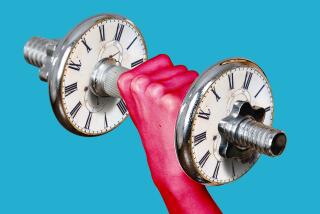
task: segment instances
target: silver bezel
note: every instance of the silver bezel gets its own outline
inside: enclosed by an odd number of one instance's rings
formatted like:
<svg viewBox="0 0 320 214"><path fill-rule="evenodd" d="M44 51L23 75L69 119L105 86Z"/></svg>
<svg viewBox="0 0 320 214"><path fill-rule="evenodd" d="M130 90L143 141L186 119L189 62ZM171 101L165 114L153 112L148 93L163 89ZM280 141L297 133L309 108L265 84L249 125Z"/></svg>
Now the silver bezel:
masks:
<svg viewBox="0 0 320 214"><path fill-rule="evenodd" d="M56 116L59 121L65 128L74 133L83 136L96 136L104 134L104 133L92 135L88 135L87 133L84 133L74 127L69 121L64 111L62 101L61 92L60 94L61 86L61 82L64 71L65 64L74 46L83 35L85 33L94 25L98 22L108 19L119 19L130 23L137 31L142 37L146 52L147 56L147 50L146 46L145 41L140 31L131 21L124 17L118 15L110 14L99 14L101 15L94 16L87 19L82 22L71 31L66 37L59 41L58 45L51 60L47 62L46 67L49 71L49 81L48 79L49 87L49 91L51 103L54 112ZM127 114L125 118L129 115ZM116 125L113 129L117 127ZM117 124L120 125L121 123Z"/></svg>
<svg viewBox="0 0 320 214"><path fill-rule="evenodd" d="M193 119L196 115L196 111L200 102L201 98L205 94L208 89L213 83L217 79L225 72L236 68L246 66L255 68L263 74L265 78L269 85L270 85L266 76L261 68L256 64L247 59L241 58L232 58L220 62L207 69L192 85L189 90L183 102L177 118L175 133L175 147L177 156L181 166L184 171L189 177L198 182L205 185L222 185L219 183L213 183L203 178L196 167L191 152L191 140L190 142Z"/></svg>

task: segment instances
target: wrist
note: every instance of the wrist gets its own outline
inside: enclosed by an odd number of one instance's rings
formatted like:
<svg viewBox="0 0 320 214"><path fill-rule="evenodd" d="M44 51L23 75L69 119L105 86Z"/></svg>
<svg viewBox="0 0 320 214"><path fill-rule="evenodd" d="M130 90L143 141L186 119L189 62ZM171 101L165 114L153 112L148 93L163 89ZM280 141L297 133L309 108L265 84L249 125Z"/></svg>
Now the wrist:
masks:
<svg viewBox="0 0 320 214"><path fill-rule="evenodd" d="M160 193L165 193L169 194L173 197L178 198L182 198L188 195L199 192L206 191L206 188L202 185L192 180L188 177L182 172L181 171L181 175L174 176L170 176L170 178L169 178L158 180L155 183Z"/></svg>
<svg viewBox="0 0 320 214"><path fill-rule="evenodd" d="M208 192L205 186L195 182L185 175L184 177L180 177L168 179L166 183L164 183L157 185L159 191L163 198L170 213L182 213L186 214L191 213L205 214L210 213L222 213Z"/></svg>

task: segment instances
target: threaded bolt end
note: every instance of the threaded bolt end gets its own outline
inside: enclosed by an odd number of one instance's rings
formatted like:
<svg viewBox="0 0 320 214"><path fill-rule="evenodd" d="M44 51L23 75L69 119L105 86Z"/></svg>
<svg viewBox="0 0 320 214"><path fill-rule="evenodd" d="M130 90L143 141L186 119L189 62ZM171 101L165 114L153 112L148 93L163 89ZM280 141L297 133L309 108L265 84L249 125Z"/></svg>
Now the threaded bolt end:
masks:
<svg viewBox="0 0 320 214"><path fill-rule="evenodd" d="M277 156L281 154L285 148L286 144L286 135L281 131L265 125L262 123L255 120L250 116L247 116L242 118L238 118L232 121L226 121L223 123L219 124L219 129L228 142L230 142L237 146L244 148L250 148L269 156Z"/></svg>
<svg viewBox="0 0 320 214"><path fill-rule="evenodd" d="M237 131L234 133L239 145L242 146L256 149L258 152L263 153L270 156L276 156L281 154L285 147L286 143L286 138L283 132L280 131L271 127L267 126L262 123L258 122L248 116L246 119L241 122L238 126Z"/></svg>
<svg viewBox="0 0 320 214"><path fill-rule="evenodd" d="M28 63L40 68L44 65L49 56L50 57L51 57L59 41L55 40L50 40L42 38L37 37L33 37L25 44L24 49L24 56L26 60Z"/></svg>

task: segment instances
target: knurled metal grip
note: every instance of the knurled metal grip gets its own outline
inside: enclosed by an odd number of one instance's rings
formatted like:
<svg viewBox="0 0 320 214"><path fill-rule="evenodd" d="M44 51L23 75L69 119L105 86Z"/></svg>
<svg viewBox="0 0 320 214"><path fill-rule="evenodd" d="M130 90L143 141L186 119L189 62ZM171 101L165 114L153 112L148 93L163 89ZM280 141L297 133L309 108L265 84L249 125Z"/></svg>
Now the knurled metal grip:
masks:
<svg viewBox="0 0 320 214"><path fill-rule="evenodd" d="M117 62L111 59L102 59L97 65L91 77L91 83L90 85L93 92L98 96L106 96L117 97L121 98L121 97L117 84L117 79L118 81L120 75L128 70L128 69L125 68L120 66Z"/></svg>

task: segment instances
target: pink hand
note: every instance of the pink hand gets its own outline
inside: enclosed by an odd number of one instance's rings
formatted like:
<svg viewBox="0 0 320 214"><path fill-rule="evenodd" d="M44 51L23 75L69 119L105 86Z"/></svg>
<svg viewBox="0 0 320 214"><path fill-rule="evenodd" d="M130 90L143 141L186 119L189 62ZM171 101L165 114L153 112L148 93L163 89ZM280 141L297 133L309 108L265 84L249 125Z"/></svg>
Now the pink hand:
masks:
<svg viewBox="0 0 320 214"><path fill-rule="evenodd" d="M125 101L132 119L139 132L147 157L148 163L154 183L158 188L165 202L170 213L220 213L219 209L210 196L205 187L193 181L185 175L180 166L176 157L174 144L175 136L175 125L178 113L186 93L193 81L197 78L198 74L194 71L188 71L185 66L174 66L168 56L164 55L160 55L121 75L118 81L120 92Z"/></svg>

